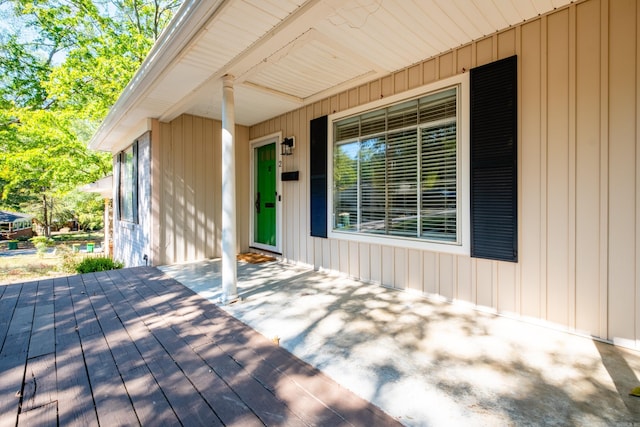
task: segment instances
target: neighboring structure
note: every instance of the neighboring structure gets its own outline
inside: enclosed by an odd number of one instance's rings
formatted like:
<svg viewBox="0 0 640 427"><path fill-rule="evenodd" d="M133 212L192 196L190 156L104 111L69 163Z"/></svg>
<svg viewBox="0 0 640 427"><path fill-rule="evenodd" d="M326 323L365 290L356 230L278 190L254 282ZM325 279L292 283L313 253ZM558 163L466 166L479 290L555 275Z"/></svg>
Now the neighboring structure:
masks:
<svg viewBox="0 0 640 427"><path fill-rule="evenodd" d="M0 211L0 240L11 240L21 238L29 238L33 236L32 221L32 217L28 215L4 211Z"/></svg>
<svg viewBox="0 0 640 427"><path fill-rule="evenodd" d="M113 175L109 175L92 183L85 185L81 188L82 191L92 193L98 193L103 197L104 201L104 228L103 253L108 256L112 256L112 238L111 234L113 229L112 224L113 213L112 209L113 187Z"/></svg>
<svg viewBox="0 0 640 427"><path fill-rule="evenodd" d="M538 321L635 348L640 348L640 48L640 7L635 0L568 0L502 1L308 0L266 2L187 0L93 138L91 147L114 154L114 256L129 265L177 263L223 255L223 231L234 229L238 252L254 247L282 254L284 260L342 273L366 281L468 303L500 313ZM235 203L223 195L222 139L235 148ZM233 126L222 129L223 77ZM235 221L230 228L222 223L223 214Z"/></svg>

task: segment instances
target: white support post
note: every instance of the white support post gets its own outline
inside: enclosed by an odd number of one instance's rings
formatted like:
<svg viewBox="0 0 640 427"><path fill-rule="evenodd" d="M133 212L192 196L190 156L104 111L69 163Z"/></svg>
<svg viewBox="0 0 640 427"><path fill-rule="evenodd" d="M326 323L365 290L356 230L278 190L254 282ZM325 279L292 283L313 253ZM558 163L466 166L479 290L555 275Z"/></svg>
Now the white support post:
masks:
<svg viewBox="0 0 640 427"><path fill-rule="evenodd" d="M111 228L110 219L110 198L104 198L104 244L103 251L106 256L112 256L109 246L110 244L110 226Z"/></svg>
<svg viewBox="0 0 640 427"><path fill-rule="evenodd" d="M238 300L237 287L237 269L236 228L236 215L235 140L235 122L233 76L226 74L223 78L222 131L222 240L222 302L228 304Z"/></svg>

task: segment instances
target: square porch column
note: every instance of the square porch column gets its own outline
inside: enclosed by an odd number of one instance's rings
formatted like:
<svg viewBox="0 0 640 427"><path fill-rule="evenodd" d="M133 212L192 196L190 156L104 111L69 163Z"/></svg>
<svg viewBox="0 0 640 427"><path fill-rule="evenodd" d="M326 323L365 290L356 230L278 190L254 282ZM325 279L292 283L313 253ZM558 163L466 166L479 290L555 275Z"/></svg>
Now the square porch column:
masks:
<svg viewBox="0 0 640 427"><path fill-rule="evenodd" d="M233 75L226 75L222 77L223 85L222 122L222 237L221 245L222 249L222 302L226 304L232 303L238 299L237 288L237 259L236 236L236 188L235 165L235 123Z"/></svg>

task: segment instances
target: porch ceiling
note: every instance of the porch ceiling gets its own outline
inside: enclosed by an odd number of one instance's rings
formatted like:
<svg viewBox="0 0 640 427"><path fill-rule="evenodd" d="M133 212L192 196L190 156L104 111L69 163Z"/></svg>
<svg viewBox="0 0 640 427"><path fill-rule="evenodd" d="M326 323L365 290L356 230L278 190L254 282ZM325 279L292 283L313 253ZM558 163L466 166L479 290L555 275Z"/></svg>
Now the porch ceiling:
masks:
<svg viewBox="0 0 640 427"><path fill-rule="evenodd" d="M371 80L570 3L571 0L235 0L187 0L165 31L92 140L90 147L101 150L116 151L129 144L145 128L148 117L168 121L183 113L221 119L222 95L220 78L227 73L235 76L235 117L239 124L252 125L336 93L353 85Z"/></svg>

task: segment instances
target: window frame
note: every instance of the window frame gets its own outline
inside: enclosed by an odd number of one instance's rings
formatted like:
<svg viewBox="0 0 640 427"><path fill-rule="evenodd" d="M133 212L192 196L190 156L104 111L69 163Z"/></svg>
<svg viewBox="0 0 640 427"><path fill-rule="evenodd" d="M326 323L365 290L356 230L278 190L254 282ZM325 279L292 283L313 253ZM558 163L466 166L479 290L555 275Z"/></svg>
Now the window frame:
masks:
<svg viewBox="0 0 640 427"><path fill-rule="evenodd" d="M338 239L381 245L392 246L464 255L470 255L470 139L470 98L469 73L464 73L392 96L375 101L337 113L329 115L327 126L328 138L327 193L328 237ZM334 123L340 120L384 108L392 107L400 103L425 96L448 89L454 87L458 87L457 100L457 185L457 227L458 238L456 242L448 242L393 235L380 235L363 233L356 231L344 231L334 228L334 158L335 137L334 132Z"/></svg>
<svg viewBox="0 0 640 427"><path fill-rule="evenodd" d="M13 229L15 231L27 229L32 227L31 221L26 219L22 219L14 221L14 224L18 227Z"/></svg>
<svg viewBox="0 0 640 427"><path fill-rule="evenodd" d="M125 223L139 224L138 209L138 174L139 166L138 141L135 141L134 143L118 153L117 157L118 173L118 190L117 194L118 198L118 220ZM126 189L125 175L127 152L131 149L131 160L132 166L131 187L129 190L131 193L131 217L123 217L124 196Z"/></svg>

